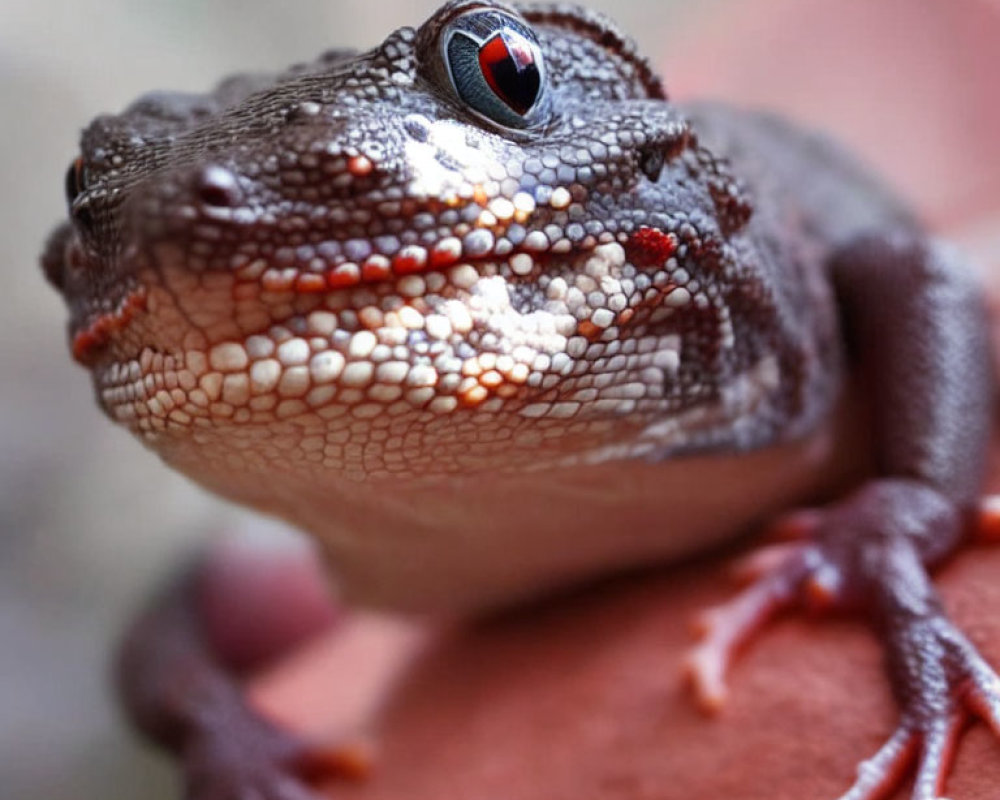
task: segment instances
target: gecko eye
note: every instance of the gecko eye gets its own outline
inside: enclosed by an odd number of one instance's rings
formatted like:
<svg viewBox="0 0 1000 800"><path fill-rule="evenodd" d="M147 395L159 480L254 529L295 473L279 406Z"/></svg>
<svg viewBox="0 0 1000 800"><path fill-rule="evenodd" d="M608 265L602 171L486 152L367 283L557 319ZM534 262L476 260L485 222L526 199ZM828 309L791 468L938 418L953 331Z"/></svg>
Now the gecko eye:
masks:
<svg viewBox="0 0 1000 800"><path fill-rule="evenodd" d="M496 9L478 9L455 17L444 29L441 38L442 55L452 84L460 99L478 114L499 125L514 128L527 128L544 121L546 106L546 77L544 59L536 36L529 26L517 17Z"/></svg>
<svg viewBox="0 0 1000 800"><path fill-rule="evenodd" d="M77 157L70 165L65 176L65 191L67 202L71 207L77 198L86 188L86 178L83 157Z"/></svg>

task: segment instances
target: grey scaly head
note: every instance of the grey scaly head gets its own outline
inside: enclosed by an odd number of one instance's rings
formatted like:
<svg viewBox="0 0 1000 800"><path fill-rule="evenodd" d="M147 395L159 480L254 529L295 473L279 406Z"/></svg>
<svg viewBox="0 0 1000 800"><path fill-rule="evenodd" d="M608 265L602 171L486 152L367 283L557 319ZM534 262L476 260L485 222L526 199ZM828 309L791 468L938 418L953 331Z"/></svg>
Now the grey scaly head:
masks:
<svg viewBox="0 0 1000 800"><path fill-rule="evenodd" d="M509 470L573 459L603 459L704 443L745 408L724 408L720 389L772 352L772 290L738 258L738 238L751 212L741 189L698 143L643 58L612 24L592 12L561 6L514 10L490 2L451 2L418 30L400 29L372 52L355 56L338 51L273 78L237 77L204 96L154 94L91 124L66 182L73 220L54 235L45 258L48 274L69 300L74 354L92 370L101 406L183 470L236 496L249 473L307 472L357 479ZM654 422L690 411L685 437ZM786 411L795 398L771 398Z"/></svg>

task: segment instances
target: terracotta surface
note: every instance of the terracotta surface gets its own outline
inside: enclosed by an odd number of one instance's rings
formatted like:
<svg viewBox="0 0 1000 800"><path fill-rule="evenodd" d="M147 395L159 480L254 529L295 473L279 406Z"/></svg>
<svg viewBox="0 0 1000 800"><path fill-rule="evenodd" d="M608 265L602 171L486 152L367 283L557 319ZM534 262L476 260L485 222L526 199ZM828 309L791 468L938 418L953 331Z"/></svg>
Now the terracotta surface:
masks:
<svg viewBox="0 0 1000 800"><path fill-rule="evenodd" d="M720 717L706 718L694 708L677 671L690 639L687 622L700 607L726 598L731 589L722 558L699 564L626 581L487 623L434 648L416 661L386 707L381 726L379 757L372 778L364 785L337 785L330 796L345 800L571 800L678 800L685 798L799 800L837 797L850 783L856 763L876 750L895 724L895 711L881 669L879 648L867 628L853 621L788 618L773 626L741 659L732 677L730 702ZM268 678L265 695L280 702L282 715L318 733L331 710L316 677L320 674L334 697L345 694L344 684L372 674L365 654L387 651L385 631L370 623L368 640L354 635L354 658L330 658L331 649L321 648L290 671ZM993 664L1000 664L1000 547L969 550L941 573L939 584L950 610ZM1000 794L1000 747L981 723L967 731L947 794L960 800L995 800Z"/></svg>

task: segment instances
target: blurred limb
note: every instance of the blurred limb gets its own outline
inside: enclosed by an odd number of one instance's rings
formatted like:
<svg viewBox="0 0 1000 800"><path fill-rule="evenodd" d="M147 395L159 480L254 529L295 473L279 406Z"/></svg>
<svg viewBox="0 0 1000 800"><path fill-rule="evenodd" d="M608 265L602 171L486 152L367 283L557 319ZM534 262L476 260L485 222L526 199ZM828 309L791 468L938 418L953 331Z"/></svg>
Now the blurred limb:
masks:
<svg viewBox="0 0 1000 800"><path fill-rule="evenodd" d="M309 742L267 720L249 705L240 680L333 627L341 616L312 549L292 541L276 546L233 539L224 541L185 569L140 613L125 635L118 664L118 685L128 716L140 731L183 761L188 800L233 800L252 796L267 800L305 800L313 796L307 784L333 776L361 777L368 769L367 753L356 747L332 747Z"/></svg>

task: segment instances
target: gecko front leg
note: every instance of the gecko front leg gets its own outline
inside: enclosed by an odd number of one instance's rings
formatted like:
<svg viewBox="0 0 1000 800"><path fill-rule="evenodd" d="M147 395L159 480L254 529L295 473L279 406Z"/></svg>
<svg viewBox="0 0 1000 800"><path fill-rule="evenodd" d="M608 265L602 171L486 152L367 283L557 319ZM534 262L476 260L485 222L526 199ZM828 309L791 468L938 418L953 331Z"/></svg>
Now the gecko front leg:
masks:
<svg viewBox="0 0 1000 800"><path fill-rule="evenodd" d="M902 713L898 727L878 753L860 765L856 781L840 800L876 800L896 789L909 764L918 763L912 800L935 800L942 792L957 734L969 713L982 717L1000 736L1000 678L944 612L927 572L960 544L979 492L991 424L993 380L982 296L955 255L904 232L893 236L865 237L840 250L831 265L851 353L872 403L876 476L844 500L796 517L805 540L779 549L743 594L708 613L705 640L688 663L700 700L713 708L722 700L722 675L735 647L779 609L795 603L865 610L885 647L888 671Z"/></svg>
<svg viewBox="0 0 1000 800"><path fill-rule="evenodd" d="M217 547L181 572L134 621L124 639L118 663L118 686L132 723L157 744L178 757L183 765L187 800L313 800L310 781L330 776L357 777L364 769L353 751L309 742L269 721L248 705L240 678L270 663L335 624L338 613L311 548L269 545L261 554L234 540Z"/></svg>

